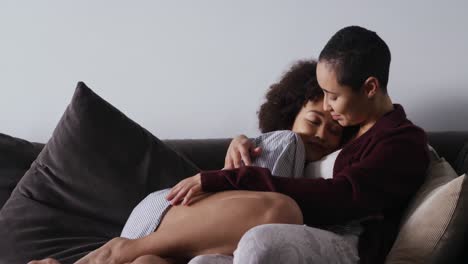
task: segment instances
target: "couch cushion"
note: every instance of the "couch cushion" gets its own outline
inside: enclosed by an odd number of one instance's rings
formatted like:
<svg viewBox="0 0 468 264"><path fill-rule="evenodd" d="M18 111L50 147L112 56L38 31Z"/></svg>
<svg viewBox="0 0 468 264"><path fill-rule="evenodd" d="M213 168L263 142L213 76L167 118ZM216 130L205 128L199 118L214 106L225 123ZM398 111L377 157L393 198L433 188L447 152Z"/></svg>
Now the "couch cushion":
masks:
<svg viewBox="0 0 468 264"><path fill-rule="evenodd" d="M25 140L13 137L0 133L0 209L3 207L17 183L28 169L41 150L43 146L42 144L32 143Z"/></svg>
<svg viewBox="0 0 468 264"><path fill-rule="evenodd" d="M428 171L428 175L424 183L411 202L402 221L401 229L393 246L386 259L386 263L428 263L429 259L433 263L451 263L455 260L463 245L463 235L466 229L465 224L468 219L468 212L465 211L465 205L468 199L468 182L465 175L460 177L457 174L447 161L442 158L432 160ZM434 261L438 259L443 261L441 262Z"/></svg>
<svg viewBox="0 0 468 264"><path fill-rule="evenodd" d="M128 216L135 205L149 193L159 189L170 187L184 178L195 174L198 170L193 164L180 156L151 134L94 93L83 83L79 83L71 101L47 144L16 187L11 196L0 213L0 254L2 263L26 263L30 260L53 256L64 263L72 263L88 252L95 249L113 237L119 236Z"/></svg>
<svg viewBox="0 0 468 264"><path fill-rule="evenodd" d="M459 153L456 161L455 162L455 167L457 171L459 174L468 173L468 143L465 143L462 149Z"/></svg>

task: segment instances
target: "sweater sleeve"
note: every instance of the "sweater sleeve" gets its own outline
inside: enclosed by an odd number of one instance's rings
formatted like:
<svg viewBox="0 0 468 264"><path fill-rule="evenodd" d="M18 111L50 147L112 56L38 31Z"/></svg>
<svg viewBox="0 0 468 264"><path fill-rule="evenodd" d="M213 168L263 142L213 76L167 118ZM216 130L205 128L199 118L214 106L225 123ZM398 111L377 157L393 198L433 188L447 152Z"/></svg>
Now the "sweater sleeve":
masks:
<svg viewBox="0 0 468 264"><path fill-rule="evenodd" d="M248 166L230 170L212 171L205 171L201 173L202 189L207 192L214 192L228 190L246 190L280 192L289 196L295 200L303 212L305 223L314 225L341 224L351 220L355 220L370 217L381 217L386 210L400 209L415 192L422 182L428 165L428 159L425 136L420 133L395 133L381 139L365 157L336 173L332 179L288 178L272 176L269 170L264 168Z"/></svg>

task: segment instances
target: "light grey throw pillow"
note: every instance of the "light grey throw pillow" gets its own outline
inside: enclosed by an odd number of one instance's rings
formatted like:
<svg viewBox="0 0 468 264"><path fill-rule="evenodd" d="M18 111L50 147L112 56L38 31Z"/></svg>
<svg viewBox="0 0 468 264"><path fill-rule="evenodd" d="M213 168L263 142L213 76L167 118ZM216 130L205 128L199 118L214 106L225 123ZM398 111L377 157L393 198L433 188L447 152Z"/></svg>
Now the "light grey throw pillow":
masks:
<svg viewBox="0 0 468 264"><path fill-rule="evenodd" d="M394 244L386 260L386 264L421 263L451 263L455 260L460 249L463 243L463 234L466 229L465 224L468 219L468 213L464 209L468 196L468 183L465 175L459 177L449 163L442 158L438 158L436 153L432 152L431 161L426 179L424 183L411 202L402 220L401 228Z"/></svg>

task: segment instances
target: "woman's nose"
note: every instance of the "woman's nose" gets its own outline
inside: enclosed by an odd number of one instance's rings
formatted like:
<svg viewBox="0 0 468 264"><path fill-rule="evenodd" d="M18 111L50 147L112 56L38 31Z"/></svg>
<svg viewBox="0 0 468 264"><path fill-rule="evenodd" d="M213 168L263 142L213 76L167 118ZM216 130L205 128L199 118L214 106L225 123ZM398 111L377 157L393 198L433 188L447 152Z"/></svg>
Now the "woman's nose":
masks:
<svg viewBox="0 0 468 264"><path fill-rule="evenodd" d="M325 139L325 125L324 127L323 125L319 127L316 131L315 137L319 138L322 141L326 140Z"/></svg>
<svg viewBox="0 0 468 264"><path fill-rule="evenodd" d="M332 108L331 107L329 103L328 102L327 96L325 95L323 102L323 107L324 111L331 111Z"/></svg>

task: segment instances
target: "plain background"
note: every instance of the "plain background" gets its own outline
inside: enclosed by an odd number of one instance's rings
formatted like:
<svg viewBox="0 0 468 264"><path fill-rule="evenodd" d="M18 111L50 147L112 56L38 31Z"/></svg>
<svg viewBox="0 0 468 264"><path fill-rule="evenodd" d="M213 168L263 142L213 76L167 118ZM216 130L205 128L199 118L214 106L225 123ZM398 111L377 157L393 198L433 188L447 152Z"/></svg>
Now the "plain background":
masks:
<svg viewBox="0 0 468 264"><path fill-rule="evenodd" d="M47 141L70 100L78 81L83 81L96 92L131 118L160 138L218 138L231 137L241 133L251 136L258 134L256 113L269 86L278 80L294 61L303 58L316 58L328 39L340 28L350 25L359 25L375 31L386 41L392 51L392 59L388 91L394 102L403 104L410 119L428 131L449 130L468 130L468 29L468 1L300 1L250 0L150 1L82 0L2 1L0 3L0 132L39 142Z"/></svg>

